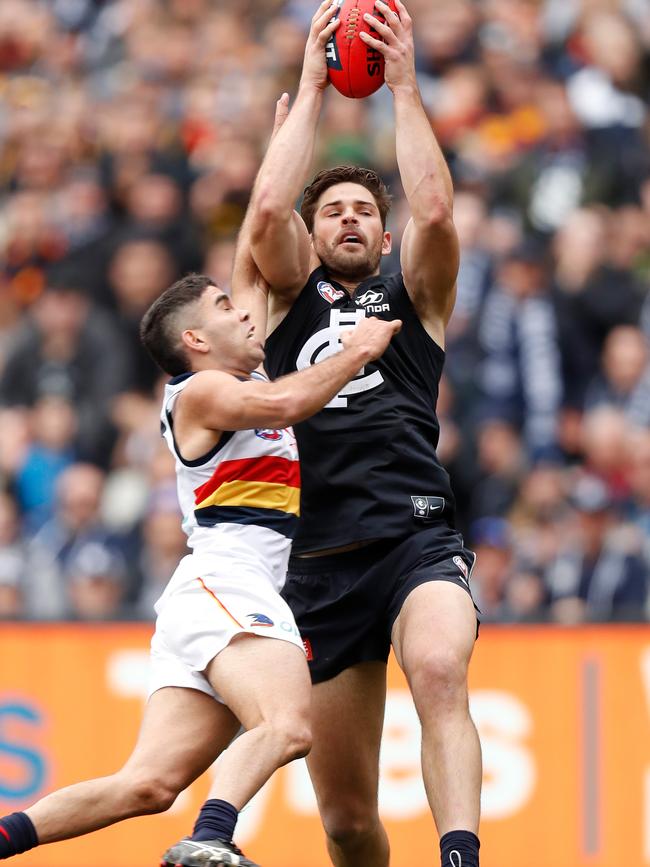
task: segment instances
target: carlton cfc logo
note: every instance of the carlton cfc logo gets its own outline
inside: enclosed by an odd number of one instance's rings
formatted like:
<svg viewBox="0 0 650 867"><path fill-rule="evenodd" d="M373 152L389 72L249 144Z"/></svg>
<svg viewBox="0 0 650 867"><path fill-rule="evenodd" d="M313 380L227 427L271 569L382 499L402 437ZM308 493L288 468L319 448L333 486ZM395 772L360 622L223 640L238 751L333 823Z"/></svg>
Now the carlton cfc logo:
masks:
<svg viewBox="0 0 650 867"><path fill-rule="evenodd" d="M255 435L265 440L270 441L277 441L281 440L283 436L283 430L267 429L255 429Z"/></svg>
<svg viewBox="0 0 650 867"><path fill-rule="evenodd" d="M343 348L340 339L341 331L353 328L365 317L365 309L357 308L353 310L345 310L335 307L330 310L328 326L316 332L309 337L298 354L296 361L296 370L302 370L327 358L339 352ZM348 407L348 396L368 391L382 385L384 380L379 370L366 374L363 367L354 379L349 382L324 408Z"/></svg>

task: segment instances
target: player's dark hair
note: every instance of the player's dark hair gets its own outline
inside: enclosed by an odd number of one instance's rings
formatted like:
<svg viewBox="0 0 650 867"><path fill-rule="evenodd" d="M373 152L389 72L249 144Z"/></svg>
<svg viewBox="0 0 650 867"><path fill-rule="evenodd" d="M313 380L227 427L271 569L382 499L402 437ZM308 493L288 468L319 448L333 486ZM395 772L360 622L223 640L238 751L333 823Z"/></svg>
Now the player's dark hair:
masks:
<svg viewBox="0 0 650 867"><path fill-rule="evenodd" d="M391 197L386 186L379 176L372 170L360 167L348 165L342 165L319 172L305 189L301 206L301 215L310 234L313 230L314 216L317 203L321 195L330 187L342 183L355 183L363 186L370 191L374 198L380 213L382 224L385 230L387 216L391 205Z"/></svg>
<svg viewBox="0 0 650 867"><path fill-rule="evenodd" d="M215 280L205 275L189 274L176 282L168 288L156 299L143 316L140 326L140 339L155 363L164 371L172 376L178 376L188 371L190 363L182 344L180 337L175 328L174 317L181 309L199 300L207 287L215 285Z"/></svg>

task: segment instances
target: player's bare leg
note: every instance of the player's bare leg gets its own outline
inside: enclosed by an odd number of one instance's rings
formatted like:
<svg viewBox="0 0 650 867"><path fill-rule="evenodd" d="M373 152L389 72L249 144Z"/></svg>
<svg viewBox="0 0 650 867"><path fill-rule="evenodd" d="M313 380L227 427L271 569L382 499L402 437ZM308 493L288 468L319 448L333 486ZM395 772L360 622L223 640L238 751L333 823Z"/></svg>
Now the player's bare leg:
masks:
<svg viewBox="0 0 650 867"><path fill-rule="evenodd" d="M226 747L238 729L239 723L228 709L207 695L196 690L166 687L154 693L147 704L135 749L123 768L113 775L72 785L46 796L25 811L35 827L40 845L82 835L130 817L167 810L181 791L205 771Z"/></svg>
<svg viewBox="0 0 650 867"><path fill-rule="evenodd" d="M277 639L243 635L236 639L212 661L206 673L212 685L239 719L246 730L220 757L215 770L215 781L209 797L225 799L241 809L279 767L308 753L311 745L310 681L304 652L294 644Z"/></svg>
<svg viewBox="0 0 650 867"><path fill-rule="evenodd" d="M205 672L215 690L235 713L246 731L231 744L216 763L214 784L200 812L191 837L177 843L164 853L162 863L171 865L228 864L232 853L238 854L242 865L255 867L232 842L239 811L263 785L277 768L308 753L311 743L310 712L310 683L306 660L302 649L286 641L243 634L237 637L213 659Z"/></svg>
<svg viewBox="0 0 650 867"><path fill-rule="evenodd" d="M335 867L387 867L389 860L389 843L378 813L378 775L379 751L383 726L386 686L386 665L379 662L367 662L350 668L331 680L313 687L313 747L307 761L327 839L328 851Z"/></svg>
<svg viewBox="0 0 650 867"><path fill-rule="evenodd" d="M451 831L463 830L477 835L480 815L480 794L482 775L481 749L477 732L469 712L467 685L467 673L476 635L476 616L472 601L464 590L449 581L433 581L418 587L409 595L393 628L393 644L398 661L406 675L423 729L422 762L424 781L430 806L441 837Z"/></svg>

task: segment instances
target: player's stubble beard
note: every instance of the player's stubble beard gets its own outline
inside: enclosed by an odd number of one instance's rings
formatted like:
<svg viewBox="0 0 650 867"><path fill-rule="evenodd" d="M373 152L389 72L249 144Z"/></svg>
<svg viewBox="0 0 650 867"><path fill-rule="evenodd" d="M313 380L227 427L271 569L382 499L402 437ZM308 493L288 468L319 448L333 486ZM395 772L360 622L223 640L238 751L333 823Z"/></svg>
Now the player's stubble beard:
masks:
<svg viewBox="0 0 650 867"><path fill-rule="evenodd" d="M364 246L365 255L361 255L357 252L347 251L338 244L332 247L327 247L319 238L314 238L314 250L332 278L335 279L340 278L345 281L358 282L378 272L380 262L382 254L383 236L381 236L371 248Z"/></svg>

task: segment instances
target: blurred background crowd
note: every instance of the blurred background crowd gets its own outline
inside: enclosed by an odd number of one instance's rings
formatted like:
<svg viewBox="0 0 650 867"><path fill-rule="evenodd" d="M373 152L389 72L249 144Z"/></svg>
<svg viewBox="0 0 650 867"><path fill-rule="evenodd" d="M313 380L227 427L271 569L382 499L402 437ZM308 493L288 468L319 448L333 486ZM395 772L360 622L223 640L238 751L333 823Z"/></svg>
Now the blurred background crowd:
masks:
<svg viewBox="0 0 650 867"><path fill-rule="evenodd" d="M0 617L15 619L151 619L154 602L185 550L176 501L173 464L158 431L162 379L137 342L139 317L164 288L189 270L203 271L228 288L235 239L270 132L275 101L284 89L295 95L308 24L317 2L309 0L1 0L0 13ZM456 189L455 217L463 249L457 307L449 327L446 373L440 396L440 458L450 471L458 502L458 524L478 556L472 587L486 621L646 620L650 611L650 13L649 0L409 0L415 27L418 75L425 105L452 168ZM397 173L391 96L385 87L371 99L359 101L328 94L314 169L347 161L372 166L388 180L395 198L389 227L399 238L408 216ZM398 268L397 248L384 270Z"/></svg>

